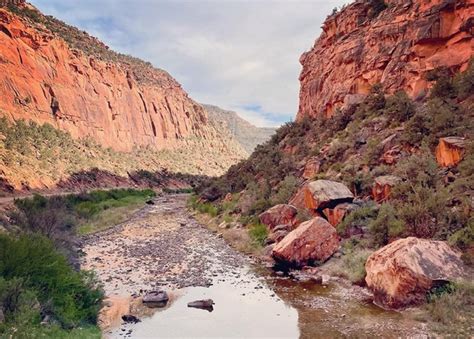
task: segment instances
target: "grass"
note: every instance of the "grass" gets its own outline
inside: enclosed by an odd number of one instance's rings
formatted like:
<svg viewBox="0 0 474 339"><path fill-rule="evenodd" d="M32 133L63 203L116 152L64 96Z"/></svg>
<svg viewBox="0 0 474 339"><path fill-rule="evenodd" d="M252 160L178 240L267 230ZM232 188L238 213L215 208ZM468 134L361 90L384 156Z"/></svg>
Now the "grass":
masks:
<svg viewBox="0 0 474 339"><path fill-rule="evenodd" d="M188 207L189 207L201 213L210 215L212 217L216 217L219 213L219 212L218 208L211 203L202 202L195 194L188 199Z"/></svg>
<svg viewBox="0 0 474 339"><path fill-rule="evenodd" d="M82 235L102 230L124 221L138 208L155 195L155 191L148 189L143 190L127 189L114 189L105 191L94 191L86 193L47 197L36 195L34 197L15 201L16 210L10 214L11 223L18 226L23 230L29 232L38 232L52 239L64 239L65 235L77 233Z"/></svg>
<svg viewBox="0 0 474 339"><path fill-rule="evenodd" d="M341 259L340 265L335 266L332 273L336 275L344 278L350 280L354 284L361 285L365 285L365 277L366 275L365 264L372 251L366 249L356 248L352 250L347 252Z"/></svg>
<svg viewBox="0 0 474 339"><path fill-rule="evenodd" d="M84 235L98 232L102 231L111 227L122 223L126 221L139 209L143 206L144 200L139 198L135 198L136 201L130 202L126 205L112 208L104 210L98 214L93 217L92 220L78 226L77 231L78 235Z"/></svg>
<svg viewBox="0 0 474 339"><path fill-rule="evenodd" d="M253 243L258 247L263 247L268 236L268 230L266 226L264 224L260 223L254 223L249 226L248 231Z"/></svg>
<svg viewBox="0 0 474 339"><path fill-rule="evenodd" d="M471 282L461 282L448 285L440 289L434 291L428 295L428 302L425 306L429 316L430 320L434 322L434 326L437 332L454 337L469 337L472 333L472 325L474 322L474 284Z"/></svg>

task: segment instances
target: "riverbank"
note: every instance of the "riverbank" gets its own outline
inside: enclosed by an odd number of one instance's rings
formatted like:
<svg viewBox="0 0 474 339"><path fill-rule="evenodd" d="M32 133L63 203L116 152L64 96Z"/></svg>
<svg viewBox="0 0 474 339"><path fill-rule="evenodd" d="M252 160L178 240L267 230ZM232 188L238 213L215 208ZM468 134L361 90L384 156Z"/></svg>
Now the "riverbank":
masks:
<svg viewBox="0 0 474 339"><path fill-rule="evenodd" d="M324 336L340 337L353 335L395 337L427 336L425 324L415 321L408 313L388 312L373 305L365 290L359 287L348 284L343 280L333 279L320 284L295 280L278 274L267 268L254 256L248 256L231 247L228 242L230 234L220 234L217 228L186 208L187 195L166 195L154 199L154 205L150 205L137 212L129 221L105 231L83 238L83 268L94 270L103 284L108 299L104 304L100 323L105 335L109 337L140 337L158 333L164 337L217 335L223 337L274 336L312 338ZM170 301L165 309L151 310L142 306L141 297L149 290L165 289L170 296ZM212 298L216 304L213 313L186 308L186 304L192 300ZM137 324L122 324L120 316L131 313L143 320ZM245 236L246 229L242 229L239 235L233 235L238 240ZM255 329L265 329L261 333Z"/></svg>

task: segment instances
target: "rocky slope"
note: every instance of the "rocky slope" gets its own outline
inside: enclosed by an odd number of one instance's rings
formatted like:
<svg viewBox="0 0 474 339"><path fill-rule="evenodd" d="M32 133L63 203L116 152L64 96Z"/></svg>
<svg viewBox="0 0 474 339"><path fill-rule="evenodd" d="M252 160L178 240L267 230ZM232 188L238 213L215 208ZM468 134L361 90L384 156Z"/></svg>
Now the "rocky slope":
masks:
<svg viewBox="0 0 474 339"><path fill-rule="evenodd" d="M275 128L260 128L253 125L239 116L236 112L225 110L216 106L203 104L204 109L208 113L209 119L215 122L222 128L228 129L234 137L250 155L257 145L264 144L275 132Z"/></svg>
<svg viewBox="0 0 474 339"><path fill-rule="evenodd" d="M385 92L392 94L402 89L412 98L419 98L425 96L431 86L427 74L435 68L444 67L452 71L465 71L474 49L472 37L474 30L474 2L467 0L402 1L398 0L378 1L357 0L339 12L329 16L323 26L323 32L311 50L302 55L300 61L303 67L300 77L301 84L299 112L297 118L321 116L332 116L336 109L360 102L374 84L381 83Z"/></svg>
<svg viewBox="0 0 474 339"><path fill-rule="evenodd" d="M138 163L151 170L157 170L163 167L188 173L214 175L220 174L233 164L246 156L245 152L235 140L209 122L207 114L201 105L192 100L177 81L167 73L141 60L114 52L97 39L52 17L43 15L28 3L0 8L0 111L0 115L11 121L28 120L41 124L47 123L60 130L68 132L74 139L88 139L104 149L109 148L116 152L127 152L122 158L130 158L129 154L145 148L155 166ZM0 167L6 179L15 182L14 187L20 187L19 182L27 180L26 187L41 187L56 182L55 178L38 178L41 174L33 170L21 177L15 177L15 155L9 154L2 146L3 160ZM127 164L119 164L120 171L125 173L131 169ZM70 173L66 171L59 175Z"/></svg>
<svg viewBox="0 0 474 339"><path fill-rule="evenodd" d="M471 277L474 260L474 50L472 43L473 1L389 1L369 0L356 2L328 18L322 35L313 50L302 56L301 96L298 119L279 128L269 142L256 149L248 160L231 167L227 174L202 186L199 193L206 210L211 211L224 230L245 226L256 243L262 246L261 255L278 269L301 268L311 281L321 281L321 271L370 288L375 302L386 307L398 308L429 301L430 316L436 323L434 330L462 336L471 331L474 290L466 277ZM451 311L439 317L440 306Z"/></svg>

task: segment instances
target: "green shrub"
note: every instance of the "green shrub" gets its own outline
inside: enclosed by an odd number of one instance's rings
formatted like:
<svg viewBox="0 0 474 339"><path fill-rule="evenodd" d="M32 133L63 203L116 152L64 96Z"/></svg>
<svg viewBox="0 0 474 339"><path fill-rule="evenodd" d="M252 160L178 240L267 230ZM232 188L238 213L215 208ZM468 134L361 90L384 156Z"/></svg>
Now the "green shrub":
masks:
<svg viewBox="0 0 474 339"><path fill-rule="evenodd" d="M15 286L14 291L14 302L9 301L9 311L17 312L18 308L18 302L21 296L28 291L35 293L40 304L42 313L50 315L64 327L69 328L85 324L96 324L97 316L103 295L102 291L97 287L97 283L93 276L85 272L75 272L67 263L66 259L56 251L51 241L43 237L33 235L29 236L25 235L15 238L0 234L0 275L8 284L7 288L3 287L2 299L5 304L4 290L12 291L11 285ZM31 293L27 298L32 299Z"/></svg>
<svg viewBox="0 0 474 339"><path fill-rule="evenodd" d="M371 222L369 226L369 229L373 237L374 244L377 246L382 246L387 244L389 240L395 237L399 236L403 233L405 229L405 225L403 221L399 219L398 212L392 205L388 203L383 203L380 208L376 219Z"/></svg>
<svg viewBox="0 0 474 339"><path fill-rule="evenodd" d="M470 96L470 95L474 94L474 58L471 58L468 69L464 73L459 73L455 76L453 81L456 92L459 100L463 100Z"/></svg>
<svg viewBox="0 0 474 339"><path fill-rule="evenodd" d="M391 119L393 119L398 122L402 122L407 120L413 116L415 112L415 108L413 103L406 93L403 91L399 91L394 95L387 98L387 101L385 106L384 113L386 115Z"/></svg>
<svg viewBox="0 0 474 339"><path fill-rule="evenodd" d="M298 186L297 178L296 177L292 175L287 175L284 180L279 184L277 192L273 195L272 199L272 203L275 205L280 204L284 204L288 203L288 202L293 195L295 193Z"/></svg>
<svg viewBox="0 0 474 339"><path fill-rule="evenodd" d="M250 224L249 231L248 231L251 238L257 246L263 246L268 236L268 231L267 226L258 222L251 225Z"/></svg>
<svg viewBox="0 0 474 339"><path fill-rule="evenodd" d="M365 264L368 258L372 252L368 250L364 249L359 249L352 252L345 254L342 258L342 265L340 273L344 277L350 280L353 284L364 285L365 283L365 277L366 275Z"/></svg>
<svg viewBox="0 0 474 339"><path fill-rule="evenodd" d="M375 219L377 215L377 206L373 203L368 203L363 206L358 208L347 215L336 227L337 231L340 236L345 236L348 229L352 227L357 227L364 228L368 226Z"/></svg>

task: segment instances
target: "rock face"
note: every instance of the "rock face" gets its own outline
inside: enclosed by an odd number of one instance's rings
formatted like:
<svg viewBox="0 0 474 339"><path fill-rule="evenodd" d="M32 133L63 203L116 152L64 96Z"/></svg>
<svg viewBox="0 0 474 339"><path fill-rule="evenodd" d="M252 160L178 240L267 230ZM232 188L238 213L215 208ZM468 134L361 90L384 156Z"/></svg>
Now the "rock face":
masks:
<svg viewBox="0 0 474 339"><path fill-rule="evenodd" d="M256 146L265 143L275 132L275 128L263 128L257 127L242 118L235 112L222 109L216 106L203 104L203 106L207 113L210 120L218 124L218 126L229 130L231 135L239 142L248 154L252 153Z"/></svg>
<svg viewBox="0 0 474 339"><path fill-rule="evenodd" d="M449 247L446 242L428 240L409 237L394 242L373 253L368 259L365 266L367 274L366 279L367 286L374 292L376 302L386 307L397 308L420 303L425 301L427 291L438 284L457 279L463 275L463 267L460 255Z"/></svg>
<svg viewBox="0 0 474 339"><path fill-rule="evenodd" d="M464 138L456 137L447 137L445 138L441 138L438 145L436 149L436 158L439 165L445 167L449 167L456 166L462 159L464 154L466 142Z"/></svg>
<svg viewBox="0 0 474 339"><path fill-rule="evenodd" d="M296 120L300 120L305 117L332 116L337 108L360 102L375 83L381 83L386 93L392 93L404 89L411 98L421 97L428 92L431 85L425 78L426 73L440 66L446 67L454 71L465 70L473 52L474 3L469 0L436 0L430 1L416 0L410 1L384 0L389 7L378 14L373 12L369 1L358 0L337 13L330 16L323 25L323 32L312 49L301 56L300 61L303 67L300 77L301 86L299 111Z"/></svg>
<svg viewBox="0 0 474 339"><path fill-rule="evenodd" d="M101 42L87 34L38 12L43 24L15 15L4 9L0 10L0 114L9 118L31 120L41 123L49 123L57 128L70 132L74 138L90 137L102 146L125 152L141 146L157 149L171 149L186 143L187 139L216 140L216 131L208 122L207 114L201 106L192 100L177 81L164 71L153 67L148 63L112 52ZM72 42L66 43L62 36L69 35ZM219 149L216 143L214 152L227 152Z"/></svg>
<svg viewBox="0 0 474 339"><path fill-rule="evenodd" d="M281 225L289 225L290 227L294 225L296 221L295 218L296 218L297 210L296 208L290 205L282 204L274 206L266 211L259 215L259 218L262 224L266 225L270 229L268 230L273 230L276 226Z"/></svg>
<svg viewBox="0 0 474 339"><path fill-rule="evenodd" d="M353 193L343 184L338 182L326 180L317 180L307 184L305 192L305 203L307 208L313 210L321 210L327 208L333 208L341 203L350 202L354 199Z"/></svg>
<svg viewBox="0 0 474 339"><path fill-rule="evenodd" d="M394 176L389 175L387 176L381 176L376 178L372 190L372 195L375 201L380 203L381 202L388 200L391 191L393 187L397 185L401 180L401 178Z"/></svg>
<svg viewBox="0 0 474 339"><path fill-rule="evenodd" d="M287 263L294 266L299 267L317 262L324 262L336 252L339 246L339 238L334 227L321 217L317 217L303 223L290 233L273 248L272 255L276 260Z"/></svg>

